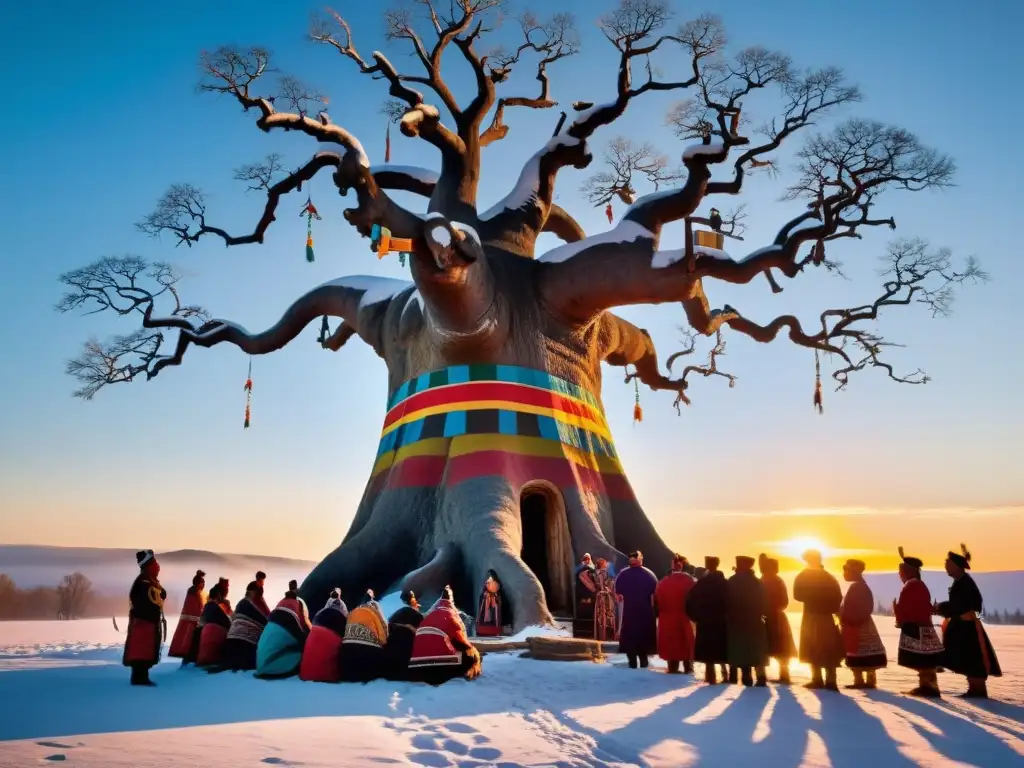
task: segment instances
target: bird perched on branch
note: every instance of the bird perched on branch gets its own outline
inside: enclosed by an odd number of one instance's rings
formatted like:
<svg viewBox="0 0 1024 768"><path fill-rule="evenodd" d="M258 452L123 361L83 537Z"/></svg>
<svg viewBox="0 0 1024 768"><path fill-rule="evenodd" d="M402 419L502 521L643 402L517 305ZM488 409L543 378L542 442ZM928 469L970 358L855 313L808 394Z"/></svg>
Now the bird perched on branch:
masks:
<svg viewBox="0 0 1024 768"><path fill-rule="evenodd" d="M716 232L721 232L723 221L719 211L715 208L712 208L710 212L709 223L712 229Z"/></svg>
<svg viewBox="0 0 1024 768"><path fill-rule="evenodd" d="M577 101L572 104L573 109L577 111L581 111L589 109L593 106L592 102Z"/></svg>

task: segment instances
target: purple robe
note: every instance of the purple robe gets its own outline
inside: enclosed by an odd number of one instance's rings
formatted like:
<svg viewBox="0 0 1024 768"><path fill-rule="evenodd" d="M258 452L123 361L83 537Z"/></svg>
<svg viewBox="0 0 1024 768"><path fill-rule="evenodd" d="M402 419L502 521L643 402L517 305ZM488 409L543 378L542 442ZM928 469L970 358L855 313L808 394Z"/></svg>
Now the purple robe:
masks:
<svg viewBox="0 0 1024 768"><path fill-rule="evenodd" d="M644 655L652 655L656 653L656 620L652 600L659 581L652 571L642 566L631 566L619 572L615 582L615 592L622 597L623 607L619 640L620 653Z"/></svg>

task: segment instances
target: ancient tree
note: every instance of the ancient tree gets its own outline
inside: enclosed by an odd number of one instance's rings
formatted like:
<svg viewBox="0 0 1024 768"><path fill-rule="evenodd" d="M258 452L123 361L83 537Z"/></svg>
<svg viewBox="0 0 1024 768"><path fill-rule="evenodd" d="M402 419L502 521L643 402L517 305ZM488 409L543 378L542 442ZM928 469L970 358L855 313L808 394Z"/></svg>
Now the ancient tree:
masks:
<svg viewBox="0 0 1024 768"><path fill-rule="evenodd" d="M256 334L181 302L173 269L134 257L108 258L66 275L62 311L87 306L141 319L139 330L108 342L91 341L70 367L87 399L106 384L154 377L194 348L229 343L254 356L278 350L323 317L322 346L333 351L357 337L382 357L389 374L388 410L374 470L347 536L303 584L303 595L317 604L335 584L349 592L404 583L430 595L446 582L479 586L489 568L497 572L513 602L516 626L549 620L553 593L565 594L570 566L584 551L621 561L623 552L642 548L654 569L667 569L668 550L641 510L621 470L600 404L602 363L625 368L625 377L689 403L690 383L701 377L733 379L717 358L730 332L768 343L783 334L830 366L834 385L843 389L852 373L875 368L899 383L925 383L923 372L900 373L883 355L891 345L875 331L876 320L891 306L922 305L934 314L947 313L954 287L985 276L972 261L956 268L949 253L914 238L888 244L878 296L859 306L826 309L810 323L788 313L765 320L708 300L708 287L761 280L773 293L811 269L840 270L827 252L876 228L895 229L895 220L876 211L886 191L918 192L951 184L954 162L902 128L839 114L861 97L838 68L800 69L785 54L758 47L728 52L721 21L710 14L677 24L667 1L624 0L599 22L604 54L617 59L617 74L601 104L557 101L549 77L581 47L572 17L562 13L545 20L528 13L500 27L503 0L417 0L385 14L387 39L411 52L411 71L399 71L384 53L360 49L347 21L332 12L314 21L309 36L351 70L380 82L390 97L385 106L402 136L427 142L438 151L438 170L371 164L357 137L345 127L345 99L331 102L293 77L275 77L266 49L227 47L201 55L202 89L240 105L263 132L287 131L320 147L294 170L277 155L237 171L238 178L266 196L252 232L234 234L218 226L201 190L188 184L173 185L138 228L189 246L212 240L229 246L264 243L284 199L298 208L303 183L327 173L342 197L355 197L343 217L365 238L386 231L410 241L409 282L362 276L335 279L298 298L272 328ZM554 199L561 171L592 165L594 136L630 109L648 109L664 91L681 96L666 118L683 144L678 166L651 145L618 137L607 146L604 169L584 184L584 195L608 214L610 229L590 236ZM552 134L538 143L506 197L487 210L478 210L477 190L483 150L507 136L514 113L522 109L552 110ZM767 242L746 245L741 211L720 213L715 206L742 195L748 176L786 177L793 214ZM661 364L650 334L611 313L616 306L679 303L688 325L686 344ZM544 553L530 553L520 497L545 495ZM453 60L473 74L476 92L458 96L445 80L445 65ZM701 335L713 339L708 360L670 371L695 352ZM674 248L662 247L663 226L681 221L687 236ZM388 195L396 189L424 197L425 208L411 211ZM566 243L538 256L534 243L545 230ZM511 88L526 71L538 84L527 94ZM783 155L797 133L808 135L798 152ZM484 41L505 40L505 47L488 51Z"/></svg>

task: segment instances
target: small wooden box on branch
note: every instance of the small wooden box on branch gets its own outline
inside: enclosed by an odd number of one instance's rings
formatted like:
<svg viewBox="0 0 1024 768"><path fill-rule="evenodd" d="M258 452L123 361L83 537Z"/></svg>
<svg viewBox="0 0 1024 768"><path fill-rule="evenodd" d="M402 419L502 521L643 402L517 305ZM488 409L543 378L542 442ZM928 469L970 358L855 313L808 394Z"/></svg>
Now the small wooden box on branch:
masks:
<svg viewBox="0 0 1024 768"><path fill-rule="evenodd" d="M693 234L694 241L694 245L722 250L724 249L724 234L707 230L695 230Z"/></svg>

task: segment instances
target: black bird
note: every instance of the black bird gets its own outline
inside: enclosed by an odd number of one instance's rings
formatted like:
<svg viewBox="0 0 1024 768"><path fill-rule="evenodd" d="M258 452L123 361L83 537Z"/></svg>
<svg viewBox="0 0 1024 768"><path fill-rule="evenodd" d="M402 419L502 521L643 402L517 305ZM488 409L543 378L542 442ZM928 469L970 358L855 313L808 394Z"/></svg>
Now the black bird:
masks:
<svg viewBox="0 0 1024 768"><path fill-rule="evenodd" d="M709 219L710 225L715 232L720 232L723 222L722 218L719 212L716 208L712 208L711 210Z"/></svg>
<svg viewBox="0 0 1024 768"><path fill-rule="evenodd" d="M594 106L592 102L577 101L572 104L573 109L577 111L581 111L589 109Z"/></svg>

